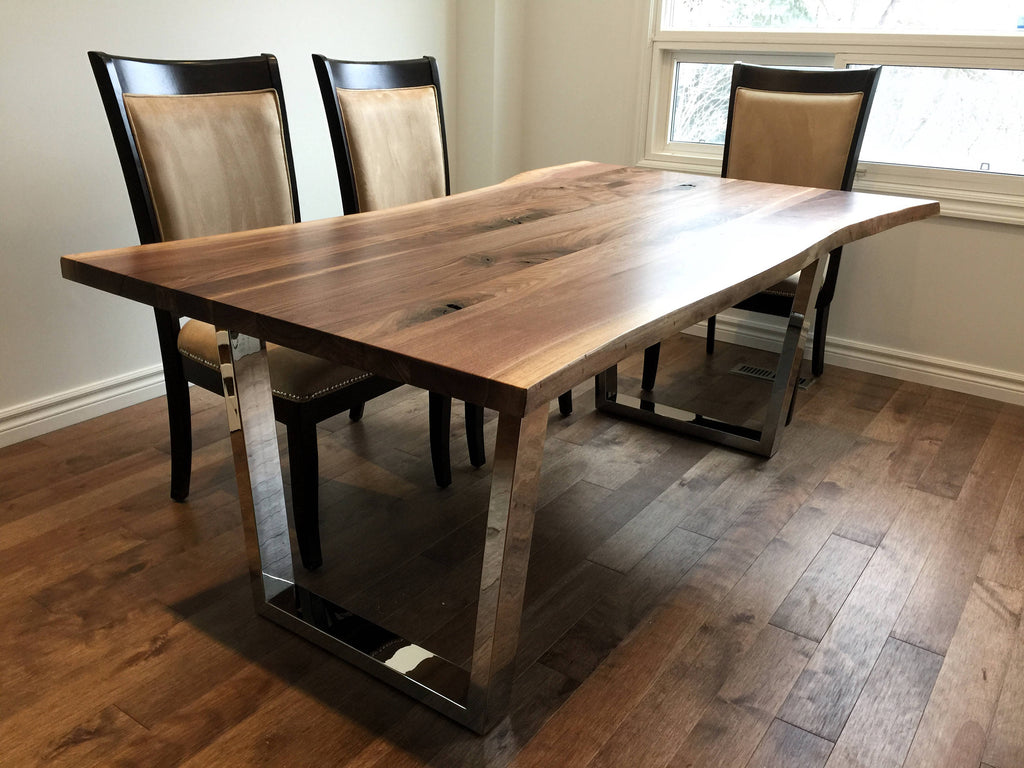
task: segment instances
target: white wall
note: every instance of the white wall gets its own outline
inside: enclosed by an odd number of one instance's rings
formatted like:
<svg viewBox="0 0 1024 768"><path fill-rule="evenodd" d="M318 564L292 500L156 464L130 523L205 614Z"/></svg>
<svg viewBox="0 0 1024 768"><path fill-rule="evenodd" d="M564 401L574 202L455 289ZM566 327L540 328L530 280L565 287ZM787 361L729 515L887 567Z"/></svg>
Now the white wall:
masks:
<svg viewBox="0 0 1024 768"><path fill-rule="evenodd" d="M58 260L61 255L138 243L116 154L86 54L90 50L152 58L219 58L271 52L279 58L291 130L302 216L308 220L342 213L331 147L310 56L315 52L338 58L381 59L436 55L443 80L447 120L456 121L454 0L249 0L117 1L5 0L0 25L0 135L3 151L0 167L0 446L163 390L153 321L150 309L60 279Z"/></svg>
<svg viewBox="0 0 1024 768"><path fill-rule="evenodd" d="M836 341L835 361L850 367L882 372L887 364L895 367L891 375L1024 404L1024 300L1024 227L941 217L877 235L845 249L837 294L833 306L829 337Z"/></svg>
<svg viewBox="0 0 1024 768"><path fill-rule="evenodd" d="M457 27L458 95L460 107L457 188L463 190L497 182L523 170L584 159L626 164L636 162L635 141L638 119L640 74L648 13L648 0L458 0Z"/></svg>
<svg viewBox="0 0 1024 768"><path fill-rule="evenodd" d="M639 125L642 56L647 30L649 0L530 0L525 26L524 67L523 164L531 168L578 160L590 160L626 164L637 162L636 136Z"/></svg>
<svg viewBox="0 0 1024 768"><path fill-rule="evenodd" d="M457 37L457 97L460 108L460 119L454 124L447 119L449 136L456 135L458 148L453 165L453 190L460 191L477 188L502 180L522 170L523 81L525 69L522 59L524 6L521 0L458 0L456 17Z"/></svg>

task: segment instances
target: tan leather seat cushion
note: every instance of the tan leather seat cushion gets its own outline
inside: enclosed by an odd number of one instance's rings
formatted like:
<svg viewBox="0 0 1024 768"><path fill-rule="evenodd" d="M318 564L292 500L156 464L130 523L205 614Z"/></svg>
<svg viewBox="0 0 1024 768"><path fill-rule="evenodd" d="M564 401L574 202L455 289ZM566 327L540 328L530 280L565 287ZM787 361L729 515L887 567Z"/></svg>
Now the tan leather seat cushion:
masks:
<svg viewBox="0 0 1024 768"><path fill-rule="evenodd" d="M248 92L193 95L124 95L124 102L150 188L162 240L173 240L266 227L295 222L281 113L275 89Z"/></svg>
<svg viewBox="0 0 1024 768"><path fill-rule="evenodd" d="M274 344L267 344L267 350L272 390L274 394L295 402L304 402L342 388L355 382L370 377L368 373ZM178 349L181 354L214 370L219 370L219 356L214 325L196 320L189 320L183 327L178 338Z"/></svg>
<svg viewBox="0 0 1024 768"><path fill-rule="evenodd" d="M841 186L863 94L810 94L762 91L739 87L736 92L727 173L730 178L837 189Z"/></svg>
<svg viewBox="0 0 1024 768"><path fill-rule="evenodd" d="M444 155L436 91L432 85L397 89L361 90L336 89L351 155L356 193L360 211L378 210L443 196L445 191Z"/></svg>

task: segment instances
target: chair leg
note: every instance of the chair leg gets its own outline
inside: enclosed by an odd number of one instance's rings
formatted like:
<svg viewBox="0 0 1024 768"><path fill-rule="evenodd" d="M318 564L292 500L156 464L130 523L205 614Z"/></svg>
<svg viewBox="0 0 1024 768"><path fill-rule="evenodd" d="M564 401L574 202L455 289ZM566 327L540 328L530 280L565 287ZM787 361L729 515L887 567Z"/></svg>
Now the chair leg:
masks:
<svg viewBox="0 0 1024 768"><path fill-rule="evenodd" d="M349 410L349 417L352 422L357 422L361 420L364 412L365 403L359 403L358 405L352 406Z"/></svg>
<svg viewBox="0 0 1024 768"><path fill-rule="evenodd" d="M812 344L812 374L816 377L822 375L824 364L824 351L827 325L828 321L830 305L826 305L817 309Z"/></svg>
<svg viewBox="0 0 1024 768"><path fill-rule="evenodd" d="M644 359L641 388L645 391L653 391L660 357L660 342L646 348L644 352Z"/></svg>
<svg viewBox="0 0 1024 768"><path fill-rule="evenodd" d="M179 319L164 310L154 309L162 365L164 372L171 452L171 497L176 501L183 501L189 496L190 484L192 446L191 417L189 387L182 365L181 357L177 349L177 338L180 330Z"/></svg>
<svg viewBox="0 0 1024 768"><path fill-rule="evenodd" d="M308 419L296 418L286 424L292 498L292 510L302 566L311 571L321 566L323 561L320 541L318 503L318 457L316 425Z"/></svg>
<svg viewBox="0 0 1024 768"><path fill-rule="evenodd" d="M479 469L486 461L486 453L483 432L484 428L484 408L466 401L465 405L465 419L467 442L471 465Z"/></svg>
<svg viewBox="0 0 1024 768"><path fill-rule="evenodd" d="M444 488L451 484L452 477L451 473L450 450L451 397L429 392L429 425L431 456L435 481L440 488Z"/></svg>
<svg viewBox="0 0 1024 768"><path fill-rule="evenodd" d="M707 319L706 350L706 355L710 355L714 354L716 325L716 316L714 315Z"/></svg>
<svg viewBox="0 0 1024 768"><path fill-rule="evenodd" d="M189 496L192 452L192 442L190 400L188 383L182 375L177 380L165 370L166 399L168 412L171 458L171 485L170 496L176 501L183 502Z"/></svg>
<svg viewBox="0 0 1024 768"><path fill-rule="evenodd" d="M559 411L562 416L568 416L572 414L573 408L572 390L569 390L559 396L558 399Z"/></svg>

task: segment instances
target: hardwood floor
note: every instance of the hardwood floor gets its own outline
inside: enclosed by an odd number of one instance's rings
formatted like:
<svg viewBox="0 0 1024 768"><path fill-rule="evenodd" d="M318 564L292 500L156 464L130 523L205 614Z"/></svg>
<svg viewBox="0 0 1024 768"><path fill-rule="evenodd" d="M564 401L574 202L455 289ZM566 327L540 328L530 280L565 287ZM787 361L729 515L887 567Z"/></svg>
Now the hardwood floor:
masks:
<svg viewBox="0 0 1024 768"><path fill-rule="evenodd" d="M551 412L511 716L485 738L475 735L253 614L221 399L196 391L193 494L185 505L170 501L166 410L159 399L0 450L0 766L568 766L612 768L655 766L1021 768L1024 754L1024 408L838 368L830 368L801 397L779 454L767 461L598 415L587 387L576 389L576 412L568 419ZM426 432L426 394L403 388L368 404L363 421L352 425L344 415L322 424L320 440L325 567L301 578L343 603L460 662L469 654L490 470L470 467L460 420L452 423L454 483L442 492L433 485ZM665 345L657 390L734 419L755 418L761 382L726 372L737 360L764 364L760 354L723 345L709 364L697 338ZM622 367L622 380L639 377L639 360Z"/></svg>

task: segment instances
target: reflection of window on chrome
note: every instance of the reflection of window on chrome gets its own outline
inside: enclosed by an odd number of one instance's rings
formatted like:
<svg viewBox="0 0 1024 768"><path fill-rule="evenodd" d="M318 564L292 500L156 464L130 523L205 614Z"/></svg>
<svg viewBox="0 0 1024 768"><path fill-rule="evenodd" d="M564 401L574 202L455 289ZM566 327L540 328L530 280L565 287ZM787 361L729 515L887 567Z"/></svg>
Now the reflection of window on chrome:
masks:
<svg viewBox="0 0 1024 768"><path fill-rule="evenodd" d="M944 213L983 219L1024 223L1024 20L1024 5L1006 0L974 0L967 13L961 0L651 0L658 23L650 40L652 53L643 162L712 174L721 164L732 63L739 60L766 65L823 68L883 65L862 151L856 188L941 198Z"/></svg>

